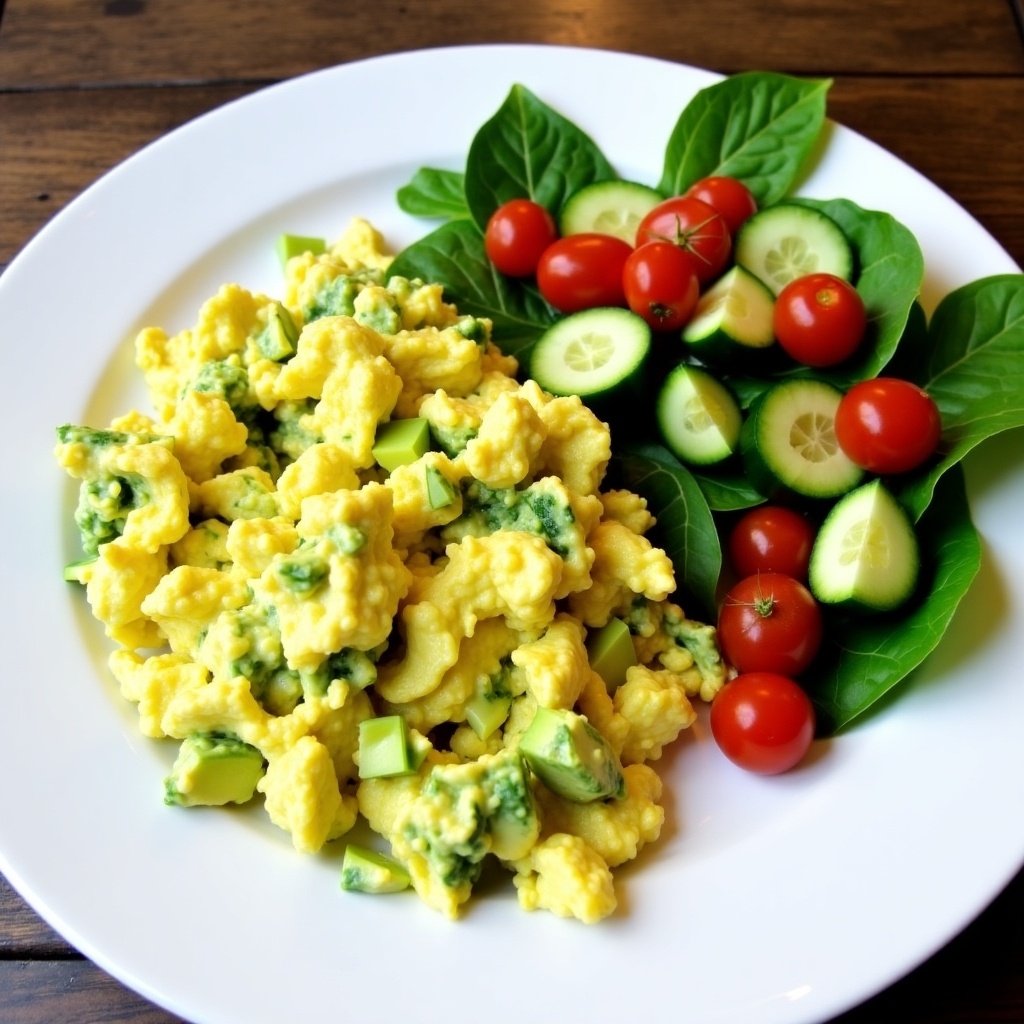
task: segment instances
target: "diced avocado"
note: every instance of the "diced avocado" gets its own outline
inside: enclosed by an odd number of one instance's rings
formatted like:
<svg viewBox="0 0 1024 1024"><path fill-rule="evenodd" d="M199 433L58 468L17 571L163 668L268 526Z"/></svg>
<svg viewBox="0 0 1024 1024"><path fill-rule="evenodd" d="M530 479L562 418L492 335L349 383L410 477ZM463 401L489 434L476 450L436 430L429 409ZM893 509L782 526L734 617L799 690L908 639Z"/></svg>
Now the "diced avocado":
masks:
<svg viewBox="0 0 1024 1024"><path fill-rule="evenodd" d="M264 761L260 751L231 734L210 732L190 735L183 740L170 774L165 780L165 801L168 805L189 806L203 805L216 806L232 803L245 803L253 797L257 783L264 773Z"/></svg>
<svg viewBox="0 0 1024 1024"><path fill-rule="evenodd" d="M278 303L273 303L269 308L266 328L260 334L257 339L257 345L264 357L274 361L281 361L295 354L299 335L299 330L287 308Z"/></svg>
<svg viewBox="0 0 1024 1024"><path fill-rule="evenodd" d="M637 664L638 662L629 627L621 618L613 617L606 625L587 637L587 650L591 668L600 675L610 694L625 681L628 668Z"/></svg>
<svg viewBox="0 0 1024 1024"><path fill-rule="evenodd" d="M449 480L435 466L427 466L425 470L426 490L429 505L432 511L450 506L457 499L457 492Z"/></svg>
<svg viewBox="0 0 1024 1024"><path fill-rule="evenodd" d="M372 454L379 465L389 471L417 460L429 449L430 439L429 423L425 418L416 418L393 420L383 424L378 428Z"/></svg>
<svg viewBox="0 0 1024 1024"><path fill-rule="evenodd" d="M326 251L326 242L323 238L282 233L277 239L276 249L283 268L291 257L308 252L319 255Z"/></svg>
<svg viewBox="0 0 1024 1024"><path fill-rule="evenodd" d="M414 773L415 769L405 719L398 715L392 715L363 720L359 726L359 775L361 779L387 777Z"/></svg>
<svg viewBox="0 0 1024 1024"><path fill-rule="evenodd" d="M87 581L87 571L89 567L95 564L97 560L97 556L93 555L77 560L70 563L65 566L63 572L63 577L65 581L83 584Z"/></svg>
<svg viewBox="0 0 1024 1024"><path fill-rule="evenodd" d="M345 850L343 861L341 879L341 889L348 891L377 894L397 892L407 888L410 884L410 876L408 870L399 862L393 858L378 852L350 843Z"/></svg>
<svg viewBox="0 0 1024 1024"><path fill-rule="evenodd" d="M626 794L625 782L619 760L605 738L581 715L566 709L554 709L541 706L520 741L519 748L532 770L551 791L570 800L583 803L612 797L621 798Z"/></svg>

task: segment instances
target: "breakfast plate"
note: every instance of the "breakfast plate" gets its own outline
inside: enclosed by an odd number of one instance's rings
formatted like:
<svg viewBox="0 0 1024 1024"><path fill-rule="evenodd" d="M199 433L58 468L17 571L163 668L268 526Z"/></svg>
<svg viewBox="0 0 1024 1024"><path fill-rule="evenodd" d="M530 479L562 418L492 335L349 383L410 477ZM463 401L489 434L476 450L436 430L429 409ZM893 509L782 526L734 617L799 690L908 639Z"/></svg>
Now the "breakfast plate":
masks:
<svg viewBox="0 0 1024 1024"><path fill-rule="evenodd" d="M194 1024L277 1024L325 1015L442 1021L470 1005L498 1024L671 1015L703 1024L813 1024L842 1012L911 970L965 926L1020 869L1024 852L1024 805L1023 690L1017 683L1024 619L1024 538L1015 524L1024 499L1024 457L1020 430L990 439L965 461L968 491L985 552L981 571L938 650L892 699L834 740L820 741L800 769L771 779L745 774L720 757L702 721L657 764L666 784L667 819L661 840L618 874L620 913L593 927L519 909L511 886L484 883L459 922L450 922L412 897L361 897L339 891L340 850L305 858L256 809L180 811L163 805L161 784L175 751L143 737L105 666L108 644L61 568L75 556L74 489L53 461L54 427L68 421L99 425L146 400L132 365L131 338L145 324L180 330L224 281L275 295L282 283L273 244L282 232L333 237L356 215L370 219L397 250L430 228L399 210L394 193L421 165L459 169L475 132L518 81L589 133L626 178L656 181L665 141L687 99L719 76L686 66L610 52L535 46L483 46L396 54L320 71L255 93L172 132L103 177L40 232L0 278L0 321L3 325L8 498L2 505L5 667L0 732L0 869L43 917L86 955L133 989ZM863 137L831 123L799 191L814 198L844 197L896 215L918 238L926 259L925 308L962 283L1019 268L974 219L919 174Z"/></svg>

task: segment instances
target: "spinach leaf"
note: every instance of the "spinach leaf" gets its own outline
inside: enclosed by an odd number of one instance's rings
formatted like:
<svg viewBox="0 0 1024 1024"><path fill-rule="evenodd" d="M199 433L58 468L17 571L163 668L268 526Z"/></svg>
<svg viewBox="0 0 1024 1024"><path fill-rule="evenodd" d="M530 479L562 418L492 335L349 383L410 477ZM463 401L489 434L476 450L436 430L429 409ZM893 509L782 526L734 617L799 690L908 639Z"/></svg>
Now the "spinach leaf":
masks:
<svg viewBox="0 0 1024 1024"><path fill-rule="evenodd" d="M679 589L699 602L708 622L717 619L715 594L722 563L720 541L707 502L693 477L668 450L659 445L638 443L618 446L609 466L610 479L644 497L658 522L653 533L674 564Z"/></svg>
<svg viewBox="0 0 1024 1024"><path fill-rule="evenodd" d="M407 184L398 189L396 196L399 208L405 212L415 216L450 219L470 216L465 199L463 173L454 171L424 167L419 169Z"/></svg>
<svg viewBox="0 0 1024 1024"><path fill-rule="evenodd" d="M552 109L521 84L515 84L498 111L478 130L469 148L465 174L466 202L476 223L483 229L496 208L510 199L523 197L532 199L556 214L570 195L584 185L617 177L616 172L591 138L577 126Z"/></svg>
<svg viewBox="0 0 1024 1024"><path fill-rule="evenodd" d="M831 735L855 719L920 665L940 641L981 564L981 544L970 517L963 476L958 469L945 475L936 489L936 500L917 524L923 570L918 594L910 606L893 615L843 619L825 627L826 642L811 675L802 681L816 705L819 735Z"/></svg>
<svg viewBox="0 0 1024 1024"><path fill-rule="evenodd" d="M877 375L893 357L920 292L924 276L924 258L918 242L912 232L888 213L863 209L852 201L841 199L826 201L797 198L798 203L815 208L830 217L837 223L853 246L857 267L856 287L865 305L868 316L867 332L856 354L836 369L814 371L814 375L828 380L843 390L859 380Z"/></svg>
<svg viewBox="0 0 1024 1024"><path fill-rule="evenodd" d="M904 373L930 393L940 409L943 426L940 457L936 463L910 476L897 495L915 519L925 512L939 478L985 438L1024 424L1024 274L1006 274L983 278L951 292L936 308L926 334L907 338L899 353L899 364Z"/></svg>
<svg viewBox="0 0 1024 1024"><path fill-rule="evenodd" d="M762 207L776 202L788 193L818 137L824 122L829 79L799 79L778 73L748 72L732 76L698 92L684 109L672 131L666 149L659 191L666 195L679 195L697 180L708 175L727 175L741 179L752 192Z"/></svg>
<svg viewBox="0 0 1024 1024"><path fill-rule="evenodd" d="M507 354L522 358L536 339L557 317L556 313L530 285L508 278L496 271L486 256L482 233L470 220L462 219L447 222L399 253L389 267L388 276L443 283L445 299L455 304L461 313L488 318L493 322L492 340Z"/></svg>
<svg viewBox="0 0 1024 1024"><path fill-rule="evenodd" d="M767 499L749 483L741 468L732 467L731 469L716 469L693 470L692 473L711 509L719 512L732 511L752 507L762 503Z"/></svg>

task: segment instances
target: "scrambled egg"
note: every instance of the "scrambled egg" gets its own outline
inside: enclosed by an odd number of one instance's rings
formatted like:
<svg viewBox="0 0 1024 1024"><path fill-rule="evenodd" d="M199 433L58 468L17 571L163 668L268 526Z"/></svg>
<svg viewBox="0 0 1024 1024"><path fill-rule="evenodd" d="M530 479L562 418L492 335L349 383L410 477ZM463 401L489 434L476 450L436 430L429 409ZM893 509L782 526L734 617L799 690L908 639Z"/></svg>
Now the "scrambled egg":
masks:
<svg viewBox="0 0 1024 1024"><path fill-rule="evenodd" d="M617 907L612 870L658 839L664 818L661 779L649 765L696 719L692 699L710 700L726 678L712 628L689 620L669 598L676 588L672 564L645 536L654 523L642 497L601 487L611 452L609 430L579 399L548 396L490 342L490 322L458 314L436 285L385 276L390 258L376 229L358 218L334 247L289 259L281 300L227 285L201 307L195 326L173 335L153 326L138 334L135 353L154 411L131 411L103 429L67 425L58 430L57 460L81 485L75 514L85 557L71 569L115 648L108 662L125 698L137 705L141 732L182 745L166 787L166 802L182 806L263 800L266 812L300 852L312 854L349 831L361 814L384 840L424 901L448 916L457 916L488 856L509 870L522 907L597 922ZM619 794L584 801L554 792L531 769L519 746L540 707L580 714L621 770ZM403 771L362 777L363 724L387 717L403 722L410 761ZM615 617L628 625L633 661L621 679L604 679L592 665L587 642ZM429 450L404 454L388 472L375 455L383 425L422 419L429 429Z"/></svg>

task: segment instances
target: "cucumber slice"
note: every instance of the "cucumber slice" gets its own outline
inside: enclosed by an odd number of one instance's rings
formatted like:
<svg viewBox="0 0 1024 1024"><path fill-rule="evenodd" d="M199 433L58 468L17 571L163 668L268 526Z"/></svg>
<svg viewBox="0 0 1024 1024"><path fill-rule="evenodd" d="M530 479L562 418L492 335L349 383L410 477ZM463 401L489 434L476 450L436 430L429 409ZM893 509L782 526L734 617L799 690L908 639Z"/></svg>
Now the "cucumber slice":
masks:
<svg viewBox="0 0 1024 1024"><path fill-rule="evenodd" d="M830 273L851 282L854 270L853 250L844 233L835 221L819 210L793 202L783 202L756 212L742 225L735 239L735 261L745 267L764 282L777 295L792 279L812 273Z"/></svg>
<svg viewBox="0 0 1024 1024"><path fill-rule="evenodd" d="M750 357L774 346L773 314L775 297L766 284L738 263L728 271L701 296L690 321L683 330L682 337L692 353L703 361L721 363Z"/></svg>
<svg viewBox="0 0 1024 1024"><path fill-rule="evenodd" d="M905 510L879 480L875 479L858 487L838 501L821 525L813 547L809 567L809 586L819 602L862 611L889 611L905 603L913 593L919 576L920 554L915 531Z"/></svg>
<svg viewBox="0 0 1024 1024"><path fill-rule="evenodd" d="M536 342L529 359L529 375L546 391L556 396L577 395L585 399L602 398L617 395L626 387L638 387L642 380L643 368L651 348L651 330L641 317L624 308L597 307L572 314L552 325Z"/></svg>
<svg viewBox="0 0 1024 1024"><path fill-rule="evenodd" d="M614 180L593 183L582 187L567 200L559 214L559 231L563 235L595 232L612 235L634 245L639 224L645 215L663 200L663 196L653 188L636 182Z"/></svg>
<svg viewBox="0 0 1024 1024"><path fill-rule="evenodd" d="M695 366L680 364L668 374L656 400L656 421L667 447L682 461L696 465L707 465L720 462L732 455L738 446L742 422L742 414L737 400L724 384L707 371Z"/></svg>
<svg viewBox="0 0 1024 1024"><path fill-rule="evenodd" d="M834 428L835 413L843 392L830 384L816 379L791 379L773 385L754 402L741 430L740 448L746 473L757 490L769 498L788 491L803 496L817 498L835 498L851 490L861 482L864 471L844 454L837 441Z"/></svg>

